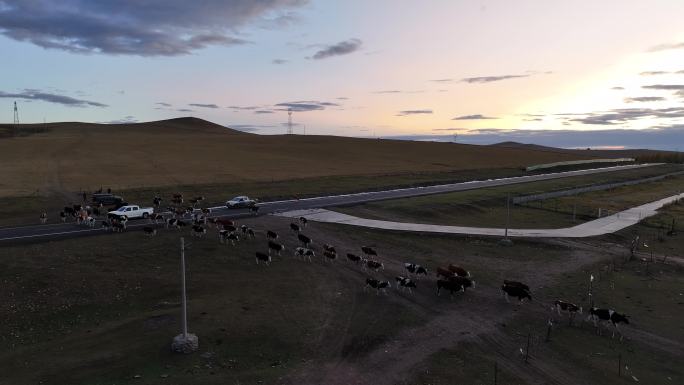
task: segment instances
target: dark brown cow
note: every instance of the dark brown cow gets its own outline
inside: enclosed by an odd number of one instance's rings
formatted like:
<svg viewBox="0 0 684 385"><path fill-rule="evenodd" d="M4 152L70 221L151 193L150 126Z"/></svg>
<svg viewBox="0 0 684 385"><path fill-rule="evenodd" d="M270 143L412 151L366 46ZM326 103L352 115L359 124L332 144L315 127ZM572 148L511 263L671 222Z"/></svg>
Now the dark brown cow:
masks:
<svg viewBox="0 0 684 385"><path fill-rule="evenodd" d="M470 277L470 272L459 266L454 265L449 263L448 270L452 272L456 275L460 277Z"/></svg>
<svg viewBox="0 0 684 385"><path fill-rule="evenodd" d="M442 267L437 267L436 271L435 272L437 277L451 278L457 276L453 272L449 270Z"/></svg>

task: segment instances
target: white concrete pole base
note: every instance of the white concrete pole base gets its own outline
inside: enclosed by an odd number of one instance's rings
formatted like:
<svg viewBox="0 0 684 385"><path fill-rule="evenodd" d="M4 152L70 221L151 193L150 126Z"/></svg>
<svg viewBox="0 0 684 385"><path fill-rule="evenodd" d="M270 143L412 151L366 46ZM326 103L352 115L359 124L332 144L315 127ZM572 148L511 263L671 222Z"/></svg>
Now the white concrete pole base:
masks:
<svg viewBox="0 0 684 385"><path fill-rule="evenodd" d="M188 333L186 338L182 333L173 338L173 340L171 348L173 352L183 353L188 354L198 350L199 346L198 342L198 338L196 335Z"/></svg>

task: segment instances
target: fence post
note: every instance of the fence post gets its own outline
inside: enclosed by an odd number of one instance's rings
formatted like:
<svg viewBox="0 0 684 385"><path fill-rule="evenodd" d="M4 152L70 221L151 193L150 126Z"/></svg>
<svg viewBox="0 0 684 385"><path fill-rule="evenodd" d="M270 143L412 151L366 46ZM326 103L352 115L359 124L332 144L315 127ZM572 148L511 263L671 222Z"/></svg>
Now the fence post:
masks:
<svg viewBox="0 0 684 385"><path fill-rule="evenodd" d="M532 332L528 331L527 341L525 355L525 363L529 362L528 361L529 356L530 344L531 333Z"/></svg>

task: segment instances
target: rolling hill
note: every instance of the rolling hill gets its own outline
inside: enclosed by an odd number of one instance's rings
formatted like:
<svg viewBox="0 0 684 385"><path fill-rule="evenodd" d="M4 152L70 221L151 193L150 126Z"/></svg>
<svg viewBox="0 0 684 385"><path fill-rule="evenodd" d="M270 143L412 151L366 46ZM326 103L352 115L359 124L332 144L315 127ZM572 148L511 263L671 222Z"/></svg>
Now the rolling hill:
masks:
<svg viewBox="0 0 684 385"><path fill-rule="evenodd" d="M602 153L579 151L552 151L530 147L484 146L449 143L420 142L309 135L257 135L234 130L197 118L178 118L169 120L128 124L56 123L18 126L18 135L0 137L0 196L16 196L50 192L76 191L110 185L129 187L140 186L171 186L180 184L235 183L250 181L271 181L324 176L372 175L483 169L518 168L534 164L606 156ZM0 125L0 130L10 132L12 125Z"/></svg>

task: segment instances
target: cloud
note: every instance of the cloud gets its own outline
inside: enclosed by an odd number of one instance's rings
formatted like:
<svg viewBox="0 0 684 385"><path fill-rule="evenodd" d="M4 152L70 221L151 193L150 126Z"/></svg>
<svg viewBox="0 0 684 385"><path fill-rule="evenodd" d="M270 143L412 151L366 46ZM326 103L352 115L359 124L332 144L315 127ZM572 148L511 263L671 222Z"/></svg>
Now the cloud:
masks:
<svg viewBox="0 0 684 385"><path fill-rule="evenodd" d="M172 105L168 103L162 102L158 102L154 104L164 107L171 107Z"/></svg>
<svg viewBox="0 0 684 385"><path fill-rule="evenodd" d="M613 90L624 90L625 88L620 86L616 86L611 88Z"/></svg>
<svg viewBox="0 0 684 385"><path fill-rule="evenodd" d="M495 119L499 119L495 117L490 117L484 116L480 114L475 114L473 115L466 115L453 118L450 120L478 120Z"/></svg>
<svg viewBox="0 0 684 385"><path fill-rule="evenodd" d="M256 114L272 114L275 112L271 110L257 110L253 112Z"/></svg>
<svg viewBox="0 0 684 385"><path fill-rule="evenodd" d="M335 99L340 100L349 100L349 98L347 97L338 97Z"/></svg>
<svg viewBox="0 0 684 385"><path fill-rule="evenodd" d="M291 110L295 112L302 112L322 110L326 109L326 107L334 107L340 105L336 103L315 101L296 101L290 102L279 103L274 106L280 111L284 111Z"/></svg>
<svg viewBox="0 0 684 385"><path fill-rule="evenodd" d="M428 114L432 114L434 110L428 109L418 109L416 110L409 110L399 111L397 115L395 116L407 116L411 115Z"/></svg>
<svg viewBox="0 0 684 385"><path fill-rule="evenodd" d="M684 85L678 85L680 84L675 85L669 84L654 84L656 85L652 85L642 86L643 89L662 90L668 90L673 91L684 90Z"/></svg>
<svg viewBox="0 0 684 385"><path fill-rule="evenodd" d="M431 130L433 131L467 131L467 129L459 128L438 128L436 129Z"/></svg>
<svg viewBox="0 0 684 385"><path fill-rule="evenodd" d="M215 104L210 104L194 103L190 103L189 106L195 107L208 108L215 109L220 108Z"/></svg>
<svg viewBox="0 0 684 385"><path fill-rule="evenodd" d="M400 93L403 91L397 90L384 90L380 91L375 91L372 93L379 94L393 94Z"/></svg>
<svg viewBox="0 0 684 385"><path fill-rule="evenodd" d="M175 111L182 112L193 112L195 111L191 109L181 108L183 109L178 109Z"/></svg>
<svg viewBox="0 0 684 385"><path fill-rule="evenodd" d="M127 116L121 119L108 121L103 122L99 122L97 123L106 124L124 124L137 123L138 121L135 117L131 116Z"/></svg>
<svg viewBox="0 0 684 385"><path fill-rule="evenodd" d="M672 107L668 108L655 109L643 108L616 109L611 111L585 114L581 117L570 119L570 121L584 124L595 125L609 125L622 124L631 121L641 119L646 117L664 119L680 118L684 117L684 107Z"/></svg>
<svg viewBox="0 0 684 385"><path fill-rule="evenodd" d="M17 93L9 93L0 91L0 98L11 98L29 100L37 100L50 103L60 104L65 106L74 107L108 107L108 105L102 103L86 100L73 98L68 96L51 93L43 92L39 90L31 89L25 89L24 91Z"/></svg>
<svg viewBox="0 0 684 385"><path fill-rule="evenodd" d="M260 106L228 106L227 108L235 110L256 110L262 108L264 108Z"/></svg>
<svg viewBox="0 0 684 385"><path fill-rule="evenodd" d="M272 61L272 65L273 64L279 65L288 63L288 60L282 59L273 59Z"/></svg>
<svg viewBox="0 0 684 385"><path fill-rule="evenodd" d="M204 0L199 7L196 2L184 0L123 0L115 1L65 0L57 2L50 0L34 0L30 1L0 1L0 34L17 41L28 42L43 48L64 50L72 53L150 56L168 56L185 55L197 50L212 46L232 46L248 43L243 39L233 36L241 27L266 21L274 14L303 5L307 0ZM276 16L277 20L284 20L282 16Z"/></svg>
<svg viewBox="0 0 684 385"><path fill-rule="evenodd" d="M446 79L439 79L429 80L432 82L442 82L440 83L447 82L451 82L455 79L448 78L444 78Z"/></svg>
<svg viewBox="0 0 684 385"><path fill-rule="evenodd" d="M640 75L645 76L650 76L659 75L668 74L671 72L663 71L643 71L645 72L641 72Z"/></svg>
<svg viewBox="0 0 684 385"><path fill-rule="evenodd" d="M678 71L674 72L677 74L684 74L684 70L680 70Z"/></svg>
<svg viewBox="0 0 684 385"><path fill-rule="evenodd" d="M650 52L654 52L666 50L676 49L680 49L684 48L684 41L683 43L665 44L658 45L650 48L648 51Z"/></svg>
<svg viewBox="0 0 684 385"><path fill-rule="evenodd" d="M324 59L335 56L339 56L349 54L354 52L360 49L362 45L362 41L359 39L352 39L340 42L336 44L327 46L317 52L311 57L316 60Z"/></svg>
<svg viewBox="0 0 684 385"><path fill-rule="evenodd" d="M523 74L521 75L511 75L489 76L475 77L465 78L461 79L461 82L472 83L485 83L494 82L511 79L518 78L523 78L532 76L534 74Z"/></svg>
<svg viewBox="0 0 684 385"><path fill-rule="evenodd" d="M646 102L663 101L667 99L663 97L659 97L647 96L645 97L632 97L626 98L623 100L627 103L638 102Z"/></svg>

